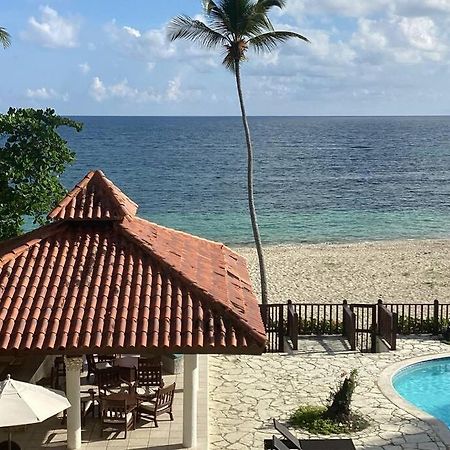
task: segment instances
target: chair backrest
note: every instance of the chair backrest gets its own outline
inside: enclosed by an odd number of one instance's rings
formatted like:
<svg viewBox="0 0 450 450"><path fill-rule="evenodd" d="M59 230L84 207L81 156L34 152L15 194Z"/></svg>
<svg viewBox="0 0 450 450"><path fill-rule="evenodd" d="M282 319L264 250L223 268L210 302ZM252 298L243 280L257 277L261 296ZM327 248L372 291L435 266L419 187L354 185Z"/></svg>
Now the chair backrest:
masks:
<svg viewBox="0 0 450 450"><path fill-rule="evenodd" d="M95 370L95 362L94 355L90 354L86 354L86 360L89 372L94 372Z"/></svg>
<svg viewBox="0 0 450 450"><path fill-rule="evenodd" d="M168 408L172 406L175 390L175 383L172 384L164 388L160 388L157 392L155 402L155 407L156 411Z"/></svg>
<svg viewBox="0 0 450 450"><path fill-rule="evenodd" d="M301 449L300 443L298 439L283 425L280 423L275 419L273 419L274 427L286 440L290 442L290 444L294 445L296 449Z"/></svg>
<svg viewBox="0 0 450 450"><path fill-rule="evenodd" d="M114 354L112 355L96 355L97 361L98 362L107 362L112 364L112 362L116 359L116 355Z"/></svg>
<svg viewBox="0 0 450 450"><path fill-rule="evenodd" d="M54 362L55 374L58 376L65 376L66 372L64 357L59 356L55 358Z"/></svg>
<svg viewBox="0 0 450 450"><path fill-rule="evenodd" d="M150 365L146 363L141 363L141 359L139 359L137 371L136 375L138 386L149 387L162 387L164 384L162 374L162 365Z"/></svg>
<svg viewBox="0 0 450 450"><path fill-rule="evenodd" d="M126 423L127 419L127 404L126 400L112 400L105 397L100 399L101 411L101 418L103 422L112 421L115 423L122 421Z"/></svg>
<svg viewBox="0 0 450 450"><path fill-rule="evenodd" d="M108 368L97 370L97 384L99 389L99 393L106 394L112 389L121 387L122 382L121 375L119 367L111 367Z"/></svg>
<svg viewBox="0 0 450 450"><path fill-rule="evenodd" d="M280 439L275 436L273 436L272 445L273 450L289 450L289 446L288 448Z"/></svg>

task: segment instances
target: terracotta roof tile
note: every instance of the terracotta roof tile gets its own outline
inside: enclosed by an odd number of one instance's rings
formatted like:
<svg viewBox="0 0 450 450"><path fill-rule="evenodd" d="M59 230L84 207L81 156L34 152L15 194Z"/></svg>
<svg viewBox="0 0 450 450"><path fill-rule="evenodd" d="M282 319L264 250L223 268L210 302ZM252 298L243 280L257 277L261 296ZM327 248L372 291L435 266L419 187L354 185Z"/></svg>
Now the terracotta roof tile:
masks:
<svg viewBox="0 0 450 450"><path fill-rule="evenodd" d="M19 352L86 353L100 351L125 352L131 350L166 351L176 352L259 353L264 349L265 335L257 301L251 286L245 260L223 245L159 226L134 216L137 207L99 172L91 172L51 214L56 222L15 239L0 243L0 351ZM89 191L95 194L88 205L99 205L98 209L85 206ZM121 216L121 220L110 220Z"/></svg>
<svg viewBox="0 0 450 450"><path fill-rule="evenodd" d="M103 172L96 170L88 173L75 187L58 205L54 210L49 213L48 218L58 220L64 219L81 220L119 220L128 215L135 215L137 211L138 206L124 194L109 180L104 176Z"/></svg>

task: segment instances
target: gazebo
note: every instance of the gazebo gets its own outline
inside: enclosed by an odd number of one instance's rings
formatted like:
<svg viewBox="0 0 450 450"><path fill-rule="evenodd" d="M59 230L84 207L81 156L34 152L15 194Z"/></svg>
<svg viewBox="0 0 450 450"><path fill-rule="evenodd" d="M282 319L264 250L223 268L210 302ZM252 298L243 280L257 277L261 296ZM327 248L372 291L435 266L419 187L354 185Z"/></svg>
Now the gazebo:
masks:
<svg viewBox="0 0 450 450"><path fill-rule="evenodd" d="M252 288L245 260L224 245L160 226L136 216L138 206L99 171L88 173L48 216L52 222L23 235L0 243L0 356L64 355L66 363L66 394L72 406L68 411L67 428L67 443L69 450L81 447L80 376L83 355L98 353L184 354L183 446L188 448L196 445L197 428L196 424L198 373L198 354L260 354L264 350L266 338L258 303Z"/></svg>

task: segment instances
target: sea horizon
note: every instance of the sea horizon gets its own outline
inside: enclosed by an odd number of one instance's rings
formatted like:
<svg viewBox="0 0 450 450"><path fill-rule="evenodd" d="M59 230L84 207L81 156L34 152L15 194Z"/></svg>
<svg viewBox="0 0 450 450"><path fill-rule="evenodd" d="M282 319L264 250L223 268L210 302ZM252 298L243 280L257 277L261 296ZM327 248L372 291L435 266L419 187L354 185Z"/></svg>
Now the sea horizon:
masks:
<svg viewBox="0 0 450 450"><path fill-rule="evenodd" d="M450 121L447 116L255 116L249 118L255 146L255 198L263 240L267 245L297 243L350 242L407 239L438 239L450 237ZM77 160L62 177L63 184L70 190L90 169L100 169L131 198L140 205L139 215L154 222L231 245L250 245L253 241L247 207L246 184L246 151L240 116L76 116L86 125L81 133L63 130L63 134L77 155Z"/></svg>

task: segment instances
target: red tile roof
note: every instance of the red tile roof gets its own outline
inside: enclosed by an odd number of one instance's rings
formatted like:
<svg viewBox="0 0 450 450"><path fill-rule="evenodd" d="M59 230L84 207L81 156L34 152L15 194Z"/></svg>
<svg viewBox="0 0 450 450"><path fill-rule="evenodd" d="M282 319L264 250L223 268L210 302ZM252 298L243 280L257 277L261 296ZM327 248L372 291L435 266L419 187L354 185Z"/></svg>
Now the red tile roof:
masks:
<svg viewBox="0 0 450 450"><path fill-rule="evenodd" d="M19 352L72 353L145 351L164 352L261 353L265 344L265 334L258 303L251 286L245 260L223 245L154 224L134 216L137 206L99 172L90 172L51 214L56 222L0 244L0 352Z"/></svg>
<svg viewBox="0 0 450 450"><path fill-rule="evenodd" d="M59 204L54 210L49 213L48 217L55 220L62 219L87 220L91 219L102 220L120 220L129 215L133 216L137 213L138 206L124 194L109 180L104 175L102 171L90 171Z"/></svg>

